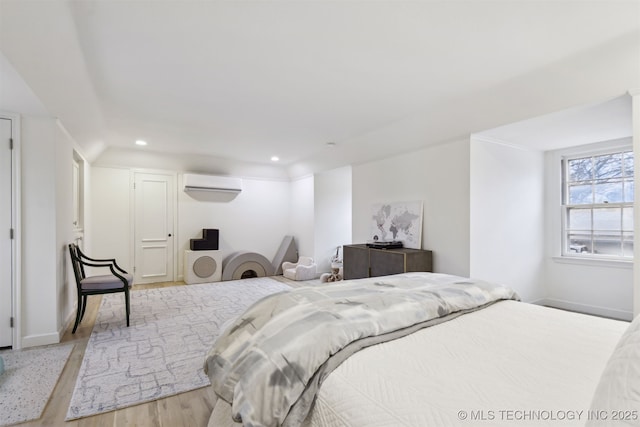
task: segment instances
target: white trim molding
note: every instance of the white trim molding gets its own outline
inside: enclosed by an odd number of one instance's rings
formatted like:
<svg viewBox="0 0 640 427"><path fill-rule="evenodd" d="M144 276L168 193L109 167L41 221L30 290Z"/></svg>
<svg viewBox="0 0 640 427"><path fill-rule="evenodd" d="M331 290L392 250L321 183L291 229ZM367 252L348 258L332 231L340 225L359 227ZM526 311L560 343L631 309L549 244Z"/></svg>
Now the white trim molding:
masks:
<svg viewBox="0 0 640 427"><path fill-rule="evenodd" d="M33 335L22 337L22 347L25 348L40 346L55 344L59 344L61 340L61 336L60 332L56 331L56 332L45 334Z"/></svg>
<svg viewBox="0 0 640 427"><path fill-rule="evenodd" d="M536 304L559 309L586 314L626 321L631 321L633 317L633 313L630 311L620 310L590 305L583 304L562 300L551 298L546 298L535 303Z"/></svg>
<svg viewBox="0 0 640 427"><path fill-rule="evenodd" d="M583 257L565 255L563 256L552 256L553 262L569 264L575 264L589 266L593 266L615 268L631 269L635 266L632 260L625 260L617 258L615 259L607 259L603 258L582 256Z"/></svg>

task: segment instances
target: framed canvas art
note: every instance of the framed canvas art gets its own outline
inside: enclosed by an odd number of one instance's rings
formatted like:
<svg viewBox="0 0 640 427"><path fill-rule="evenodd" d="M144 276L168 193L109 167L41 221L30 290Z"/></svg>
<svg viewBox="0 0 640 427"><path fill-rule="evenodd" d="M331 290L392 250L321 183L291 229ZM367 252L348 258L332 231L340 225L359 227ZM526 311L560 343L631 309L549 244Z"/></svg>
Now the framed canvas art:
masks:
<svg viewBox="0 0 640 427"><path fill-rule="evenodd" d="M369 240L372 242L382 242L401 241L404 247L408 248L421 249L423 202L419 201L405 202L381 203L372 205L371 212L371 223Z"/></svg>

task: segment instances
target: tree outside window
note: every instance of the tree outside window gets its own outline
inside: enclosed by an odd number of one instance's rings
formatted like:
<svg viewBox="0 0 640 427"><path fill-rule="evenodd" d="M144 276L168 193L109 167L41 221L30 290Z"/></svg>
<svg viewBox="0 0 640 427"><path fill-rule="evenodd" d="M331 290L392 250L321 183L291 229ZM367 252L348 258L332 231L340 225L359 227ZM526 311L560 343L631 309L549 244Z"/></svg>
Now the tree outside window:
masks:
<svg viewBox="0 0 640 427"><path fill-rule="evenodd" d="M564 159L565 180L564 193L565 231L565 255L592 256L627 258L633 257L633 246L634 158L632 150L585 157Z"/></svg>

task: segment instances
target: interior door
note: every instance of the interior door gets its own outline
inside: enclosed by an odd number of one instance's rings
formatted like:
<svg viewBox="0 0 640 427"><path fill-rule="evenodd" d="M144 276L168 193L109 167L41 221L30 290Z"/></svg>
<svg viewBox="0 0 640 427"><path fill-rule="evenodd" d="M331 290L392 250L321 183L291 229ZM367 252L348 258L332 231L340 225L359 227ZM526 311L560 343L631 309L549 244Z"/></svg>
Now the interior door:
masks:
<svg viewBox="0 0 640 427"><path fill-rule="evenodd" d="M175 190L174 175L164 174L135 173L134 183L135 211L135 246L134 281L138 284L174 281L174 240L173 235Z"/></svg>
<svg viewBox="0 0 640 427"><path fill-rule="evenodd" d="M9 347L13 345L11 324L13 295L12 268L13 263L11 234L12 224L12 154L10 146L11 134L11 120L0 118L0 348Z"/></svg>

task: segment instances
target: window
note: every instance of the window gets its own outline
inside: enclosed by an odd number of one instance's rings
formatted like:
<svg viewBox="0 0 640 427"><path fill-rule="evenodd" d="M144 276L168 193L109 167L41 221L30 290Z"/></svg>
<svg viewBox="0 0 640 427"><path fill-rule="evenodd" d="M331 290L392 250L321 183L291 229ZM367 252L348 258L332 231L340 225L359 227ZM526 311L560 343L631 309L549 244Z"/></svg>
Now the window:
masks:
<svg viewBox="0 0 640 427"><path fill-rule="evenodd" d="M614 152L590 156L572 157L563 159L564 179L563 209L564 215L564 255L607 258L631 259L633 255L634 156L632 150L621 150Z"/></svg>

